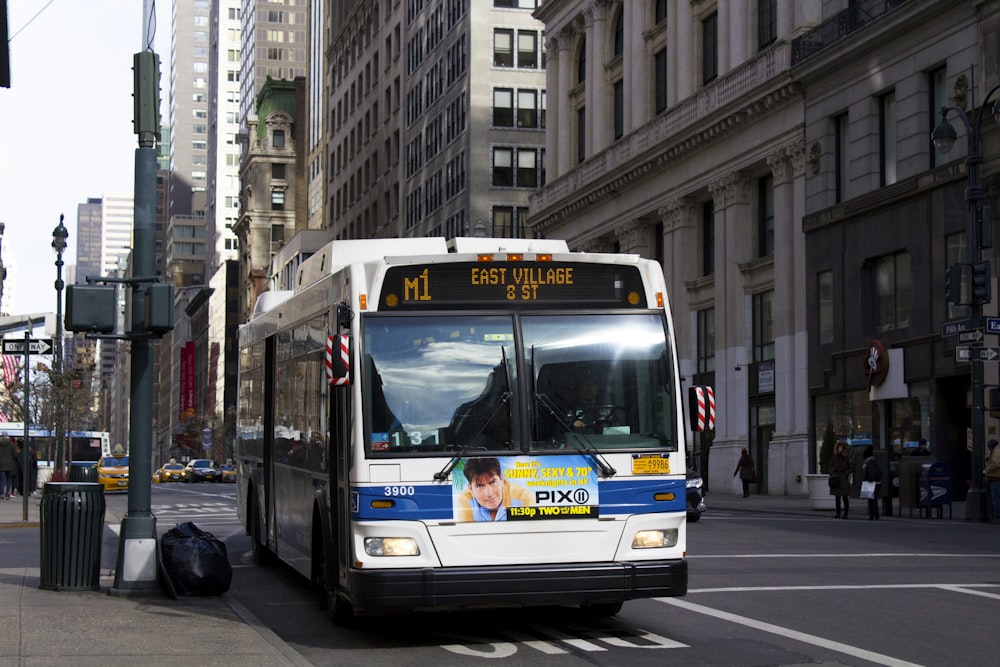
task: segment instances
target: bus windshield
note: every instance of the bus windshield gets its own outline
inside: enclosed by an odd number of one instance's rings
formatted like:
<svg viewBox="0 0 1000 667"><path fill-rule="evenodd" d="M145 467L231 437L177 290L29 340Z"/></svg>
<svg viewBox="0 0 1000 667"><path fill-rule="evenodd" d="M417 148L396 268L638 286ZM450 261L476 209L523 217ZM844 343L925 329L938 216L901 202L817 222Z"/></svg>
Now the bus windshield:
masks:
<svg viewBox="0 0 1000 667"><path fill-rule="evenodd" d="M650 312L558 315L535 313L494 315L388 316L373 314L365 318L363 387L366 395L366 432L373 455L430 454L483 451L507 452L648 449L675 451L678 445L672 371L662 313Z"/></svg>

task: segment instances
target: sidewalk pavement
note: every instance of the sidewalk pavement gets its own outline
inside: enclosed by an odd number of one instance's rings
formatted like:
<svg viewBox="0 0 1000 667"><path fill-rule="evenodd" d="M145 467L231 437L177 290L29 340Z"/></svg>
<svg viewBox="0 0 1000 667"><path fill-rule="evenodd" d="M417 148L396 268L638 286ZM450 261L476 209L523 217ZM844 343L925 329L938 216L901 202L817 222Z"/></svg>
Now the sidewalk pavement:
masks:
<svg viewBox="0 0 1000 667"><path fill-rule="evenodd" d="M208 666L279 666L311 664L264 625L231 595L171 598L157 591L114 591L115 578L113 569L101 568L98 591L54 591L40 588L40 566L10 567L12 548L3 543L40 541L39 511L41 495L28 497L26 512L22 496L0 501L0 665L30 665L34 667L102 667L109 664L175 667L179 664L196 664ZM117 554L108 552L107 545L102 550L102 563L114 562ZM105 524L119 524L122 518L106 510ZM36 538L22 536L35 532ZM233 573L235 585L239 568Z"/></svg>
<svg viewBox="0 0 1000 667"><path fill-rule="evenodd" d="M113 591L114 571L102 568L99 591L53 591L40 589L40 567L8 567L0 547L0 665L31 665L35 667L75 667L102 666L108 663L177 666L178 660L206 665L307 665L306 661L229 594L211 597L172 598L159 594L123 594ZM833 510L813 510L809 498L757 495L742 499L741 495L708 493L708 512L758 512L814 518L831 517ZM10 540L8 528L36 529L39 537L40 496L29 496L26 509L22 497L0 501L0 544ZM884 520L939 521L935 518L921 518L919 512L899 511L898 502L894 502L893 515ZM950 519L947 506L942 512L944 520L965 521L965 503L954 503ZM855 513L851 520L866 520L865 503L854 498ZM104 523L119 524L122 518L108 511ZM115 556L103 553L104 563Z"/></svg>

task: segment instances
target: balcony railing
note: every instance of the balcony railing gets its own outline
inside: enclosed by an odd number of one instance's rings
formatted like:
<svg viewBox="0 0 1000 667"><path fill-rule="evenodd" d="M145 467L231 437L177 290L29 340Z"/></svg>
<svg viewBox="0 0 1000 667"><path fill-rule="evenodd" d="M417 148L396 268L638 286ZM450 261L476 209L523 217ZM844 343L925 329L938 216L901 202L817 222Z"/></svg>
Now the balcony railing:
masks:
<svg viewBox="0 0 1000 667"><path fill-rule="evenodd" d="M792 40L792 66L797 65L866 25L880 18L908 0L860 0L852 3L850 7L830 17L808 32Z"/></svg>

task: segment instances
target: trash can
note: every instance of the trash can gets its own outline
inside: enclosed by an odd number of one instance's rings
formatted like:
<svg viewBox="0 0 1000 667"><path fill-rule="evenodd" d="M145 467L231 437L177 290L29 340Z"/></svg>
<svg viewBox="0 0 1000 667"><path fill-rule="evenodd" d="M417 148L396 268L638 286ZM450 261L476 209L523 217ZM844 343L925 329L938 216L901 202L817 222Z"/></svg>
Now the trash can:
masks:
<svg viewBox="0 0 1000 667"><path fill-rule="evenodd" d="M952 513L952 493L951 472L948 466L941 462L921 464L918 481L919 501L921 512L926 508L926 517L929 518L931 508L937 507L938 519L943 517L943 506L947 505L949 509L949 519Z"/></svg>
<svg viewBox="0 0 1000 667"><path fill-rule="evenodd" d="M72 462L69 470L68 481L73 482L98 482L98 471L96 463L86 462Z"/></svg>
<svg viewBox="0 0 1000 667"><path fill-rule="evenodd" d="M40 504L40 588L59 591L98 590L103 527L106 507L102 485L97 483L73 482L47 482L44 486Z"/></svg>

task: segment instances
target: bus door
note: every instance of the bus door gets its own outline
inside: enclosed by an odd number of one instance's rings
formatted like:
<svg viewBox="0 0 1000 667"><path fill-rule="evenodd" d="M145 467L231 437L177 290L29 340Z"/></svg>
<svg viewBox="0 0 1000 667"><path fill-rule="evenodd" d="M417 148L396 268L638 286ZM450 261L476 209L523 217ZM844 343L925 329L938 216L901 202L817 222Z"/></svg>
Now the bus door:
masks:
<svg viewBox="0 0 1000 667"><path fill-rule="evenodd" d="M275 374L276 336L270 336L265 339L265 375L263 385L264 392L263 411L263 421L264 427L262 447L263 468L261 472L260 486L261 500L263 504L264 532L264 544L273 551L276 545L273 493L274 487L274 469L273 464L275 453L275 393L276 381Z"/></svg>

